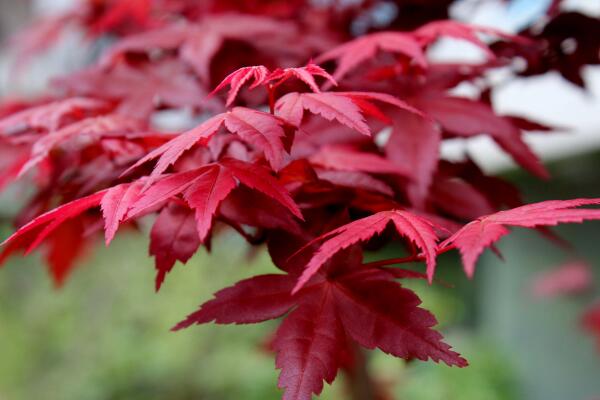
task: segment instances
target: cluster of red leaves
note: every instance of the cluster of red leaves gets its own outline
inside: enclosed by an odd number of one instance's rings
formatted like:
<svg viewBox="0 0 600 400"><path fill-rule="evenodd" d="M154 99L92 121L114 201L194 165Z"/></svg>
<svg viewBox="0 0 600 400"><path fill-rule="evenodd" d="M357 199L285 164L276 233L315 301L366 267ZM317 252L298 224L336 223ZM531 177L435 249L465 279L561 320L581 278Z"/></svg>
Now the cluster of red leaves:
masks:
<svg viewBox="0 0 600 400"><path fill-rule="evenodd" d="M600 209L580 207L600 204L600 199L583 199L522 205L518 190L501 179L485 175L473 161L451 162L439 159L442 140L488 135L523 168L544 179L549 175L522 137L524 131L550 129L544 125L515 116L498 115L490 104L486 70L508 64L512 56L497 50L530 46L532 41L493 30L444 20L427 23L412 31L376 31L348 41L352 21L368 16L377 1L344 7L337 5L318 7L303 1L282 1L90 0L62 19L85 26L90 36L110 34L119 38L93 67L54 81L55 95L34 102L5 104L0 110L0 140L4 173L1 186L25 175L37 190L15 221L20 227L5 243L0 259L42 246L54 281L61 285L83 252L103 232L107 245L121 226L137 227L141 218L156 216L150 234L150 254L155 258L157 291L178 260L185 264L202 245L209 250L216 223L231 227L253 245L265 245L281 274L256 276L221 291L174 328L204 323L254 323L285 316L273 341L285 399L309 399L334 379L354 343L407 359L443 361L449 365L466 366L466 361L453 351L432 328L437 322L412 291L403 288L397 279L434 277L437 255L458 248L467 274L472 277L479 255L509 232L509 227L534 228L600 219ZM481 65L441 64L428 60L427 50L442 36L472 42L489 58ZM187 109L202 122L182 133L164 133L155 126L153 117L165 110ZM362 264L363 249L393 241L406 247L408 257ZM459 83L480 84L480 96L468 99L451 93ZM44 47L47 36L30 31L25 39L25 54ZM426 264L425 274L386 266L417 261ZM445 12L449 1L396 2L399 8L422 2ZM502 41L491 50L481 36ZM402 26L401 18L388 23L389 27ZM229 87L225 102L219 94Z"/></svg>

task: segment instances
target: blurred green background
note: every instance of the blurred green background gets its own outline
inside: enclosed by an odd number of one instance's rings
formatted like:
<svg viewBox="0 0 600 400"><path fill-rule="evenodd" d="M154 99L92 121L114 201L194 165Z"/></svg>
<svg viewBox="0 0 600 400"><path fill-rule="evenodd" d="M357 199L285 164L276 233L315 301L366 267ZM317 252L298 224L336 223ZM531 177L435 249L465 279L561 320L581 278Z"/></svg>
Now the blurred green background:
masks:
<svg viewBox="0 0 600 400"><path fill-rule="evenodd" d="M133 399L262 400L279 399L273 358L263 346L277 323L246 326L200 326L172 334L169 328L210 297L213 292L244 277L275 270L265 252L259 251L248 264L248 247L234 235L226 234L217 239L211 256L202 251L185 266L177 266L158 295L153 290L153 262L147 255L147 240L144 236L125 232L107 249L99 244L61 290L54 290L37 256L12 260L0 273L0 400L84 400ZM533 300L527 289L534 274L564 261L567 256L534 232L518 231L499 243L506 260L505 264L489 253L483 258L474 281L465 280L455 254L442 255L439 277L455 287L409 282L437 317L447 340L470 361L470 368L460 369L420 362L408 364L377 352L370 353L369 369L377 381L388 388L393 399L422 400L507 400L511 399L590 400L600 393L600 355L595 350L592 338L579 330L578 321L582 308L594 298L593 293L569 299ZM597 154L552 164L553 184L537 182L522 174L511 175L527 193L527 201L596 195L600 177ZM574 242L579 253L599 265L598 223L564 226L559 231ZM345 399L343 376L332 387L326 386L322 399ZM374 256L380 258L394 255L394 248ZM12 228L3 226L2 238L9 234Z"/></svg>

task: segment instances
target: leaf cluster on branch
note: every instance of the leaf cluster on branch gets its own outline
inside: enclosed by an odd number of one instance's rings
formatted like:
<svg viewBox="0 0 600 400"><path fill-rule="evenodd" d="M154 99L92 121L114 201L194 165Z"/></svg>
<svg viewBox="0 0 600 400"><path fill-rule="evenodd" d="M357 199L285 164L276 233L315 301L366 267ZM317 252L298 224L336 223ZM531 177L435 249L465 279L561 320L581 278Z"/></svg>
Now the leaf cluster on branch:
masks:
<svg viewBox="0 0 600 400"><path fill-rule="evenodd" d="M119 229L137 228L143 218L152 220L149 252L155 258L157 291L178 261L185 264L201 247L209 251L216 225L229 226L254 246L265 246L281 273L256 276L222 290L176 326L176 330L207 322L244 324L284 317L273 342L284 399L309 399L334 379L356 344L406 359L433 360L461 367L468 363L441 340L433 315L421 307L419 298L400 283L405 279L434 279L437 255L456 249L460 252L466 274L472 277L479 255L515 227L535 228L600 219L599 198L522 204L518 189L508 182L485 174L473 160L450 161L440 158L440 145L447 139L488 136L520 166L538 177L549 178L548 172L523 138L524 132L551 130L549 126L518 116L497 114L490 99L493 86L486 73L498 67L511 67L515 58L529 55L526 75L556 68L577 84L577 70L592 61L585 54L552 63L538 46L565 33L559 28L576 17L554 16L541 34L509 35L494 29L444 19L450 1L393 1L400 10L413 10L414 20L399 14L383 28L374 22L355 38L355 20L368 21L379 1L317 6L307 1L88 0L69 13L40 22L15 41L24 61L54 42L65 24L79 26L90 40L107 36L114 41L93 66L53 81L51 93L37 100L5 102L0 108L1 186L22 179L35 190L15 222L19 229L5 241L0 260L19 252L42 250L54 281L61 286L86 250L102 236L108 246ZM430 49L443 37L470 42L486 56L482 64L442 64L429 58ZM188 109L198 123L183 132L160 131L153 117L166 110ZM391 242L406 249L406 258L363 263L364 251ZM452 89L463 83L478 88L475 98L459 97ZM422 261L424 274L389 266ZM586 45L575 51L597 51L598 44L585 37ZM597 324L592 313L585 322L593 330Z"/></svg>

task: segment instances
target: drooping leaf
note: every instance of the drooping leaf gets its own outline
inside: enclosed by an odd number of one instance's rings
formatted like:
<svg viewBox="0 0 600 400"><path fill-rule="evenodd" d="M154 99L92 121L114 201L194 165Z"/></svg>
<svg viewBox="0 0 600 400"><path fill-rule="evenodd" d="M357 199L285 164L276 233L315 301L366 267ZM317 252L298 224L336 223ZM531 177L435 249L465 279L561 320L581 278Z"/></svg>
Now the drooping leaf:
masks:
<svg viewBox="0 0 600 400"><path fill-rule="evenodd" d="M269 174L267 170L257 165L252 164L232 159L225 159L219 163L228 168L231 172L241 183L266 195L277 201L288 209L294 215L300 219L304 219L300 210L283 186L279 184L275 178Z"/></svg>
<svg viewBox="0 0 600 400"><path fill-rule="evenodd" d="M429 312L418 307L421 301L413 292L385 279L377 279L362 280L356 279L346 282L345 290L339 290L335 292L336 302L340 311L340 318L346 331L350 337L362 346L370 349L379 348L384 352L405 359L417 359L424 360L431 359L436 362L442 361L448 365L453 365L461 367L467 366L467 361L451 350L450 346L441 341L442 337L439 333L431 329L437 322L434 316ZM377 296L372 295L377 292Z"/></svg>
<svg viewBox="0 0 600 400"><path fill-rule="evenodd" d="M196 228L201 242L204 242L208 235L212 226L213 217L221 203L237 185L237 183L231 171L218 165L209 168L202 174L193 180L192 184L188 186L184 193L184 197L189 206L195 211Z"/></svg>
<svg viewBox="0 0 600 400"><path fill-rule="evenodd" d="M291 127L282 119L267 113L246 108L240 107L236 107L226 114L227 115L224 121L226 128L233 133L237 134L241 139L250 144L264 153L272 168L277 171L283 166L284 161L285 147L284 143L285 139L289 134L285 131L290 131Z"/></svg>
<svg viewBox="0 0 600 400"><path fill-rule="evenodd" d="M107 246L112 240L120 224L125 218L129 209L138 199L144 182L140 180L130 184L123 184L110 188L103 197L101 203L101 208L105 223L104 227L105 233L105 242Z"/></svg>
<svg viewBox="0 0 600 400"><path fill-rule="evenodd" d="M183 172L165 175L150 184L146 184L147 188L140 193L134 203L130 205L129 214L130 217L135 217L149 210L150 211L183 192L195 182L195 180L202 176L211 170L211 165Z"/></svg>
<svg viewBox="0 0 600 400"><path fill-rule="evenodd" d="M56 286L61 286L74 267L76 261L83 253L87 241L84 237L84 226L79 219L85 212L99 206L106 191L100 191L89 196L83 197L58 207L39 216L20 228L2 243L3 249L0 255L0 264L4 263L9 257L18 251L23 251L27 254L36 249L42 242L46 241L47 249L45 256L50 272Z"/></svg>
<svg viewBox="0 0 600 400"><path fill-rule="evenodd" d="M154 224L150 233L150 239L149 254L155 257L155 265L157 272L155 284L157 292L162 285L166 276L172 269L176 261L180 261L185 264L198 249L200 242L194 221L194 212L188 208L176 203L169 203L160 213Z"/></svg>

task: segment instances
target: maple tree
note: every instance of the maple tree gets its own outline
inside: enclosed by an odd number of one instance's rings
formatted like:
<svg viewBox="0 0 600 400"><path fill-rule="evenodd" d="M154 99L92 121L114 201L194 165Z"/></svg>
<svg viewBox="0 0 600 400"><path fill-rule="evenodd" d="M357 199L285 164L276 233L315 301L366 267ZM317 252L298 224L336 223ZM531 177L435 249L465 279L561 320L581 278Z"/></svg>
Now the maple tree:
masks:
<svg viewBox="0 0 600 400"><path fill-rule="evenodd" d="M61 286L88 247L103 235L107 246L121 227L139 227L141 219L153 217L149 251L155 260L157 291L178 262L185 263L201 248L209 249L217 224L231 227L255 247L265 245L280 273L256 276L221 290L173 329L177 330L208 322L246 324L284 317L272 343L284 399L310 399L335 379L338 370L351 368L355 348L378 349L395 357L434 361L464 368L468 362L443 342L432 313L420 307L417 295L400 284L405 278L434 280L437 255L454 250L460 251L466 275L472 277L479 255L509 232L508 227L536 228L548 234L544 227L600 219L599 199L556 200L523 205L517 188L502 179L485 175L472 159L450 162L439 157L442 140L487 135L520 166L540 178L549 178L548 172L523 138L524 132L552 129L520 116L497 114L490 99L494 86L485 74L498 67L511 68L517 56L527 59L527 68L513 73L532 76L556 68L569 80L581 86L580 67L597 62L599 43L583 26L579 39L585 43L562 57L553 56L568 27L583 21L597 30L598 20L550 9L546 28L509 35L494 29L446 20L450 1L395 1L397 8L413 12L400 14L384 26L373 24L360 33L352 32L353 22L369 14L379 2L374 0L345 5L315 5L307 1L90 0L81 2L75 10L37 24L15 41L22 62L51 45L65 25L76 25L86 32L88 41L107 36L114 40L97 62L84 70L53 81L51 94L36 100L6 102L0 109L0 139L4 172L0 186L24 179L35 191L15 220L18 230L4 242L0 262L18 252L43 251L53 280ZM440 63L429 58L429 49L444 37L467 41L483 52L486 60L479 64ZM188 109L198 123L183 132L162 131L152 118L165 110ZM406 257L364 263L363 254L372 243L393 242L406 249ZM478 87L476 98L460 97L451 90L463 82ZM390 266L411 262L425 263L425 273ZM598 333L597 312L591 310L583 324Z"/></svg>

